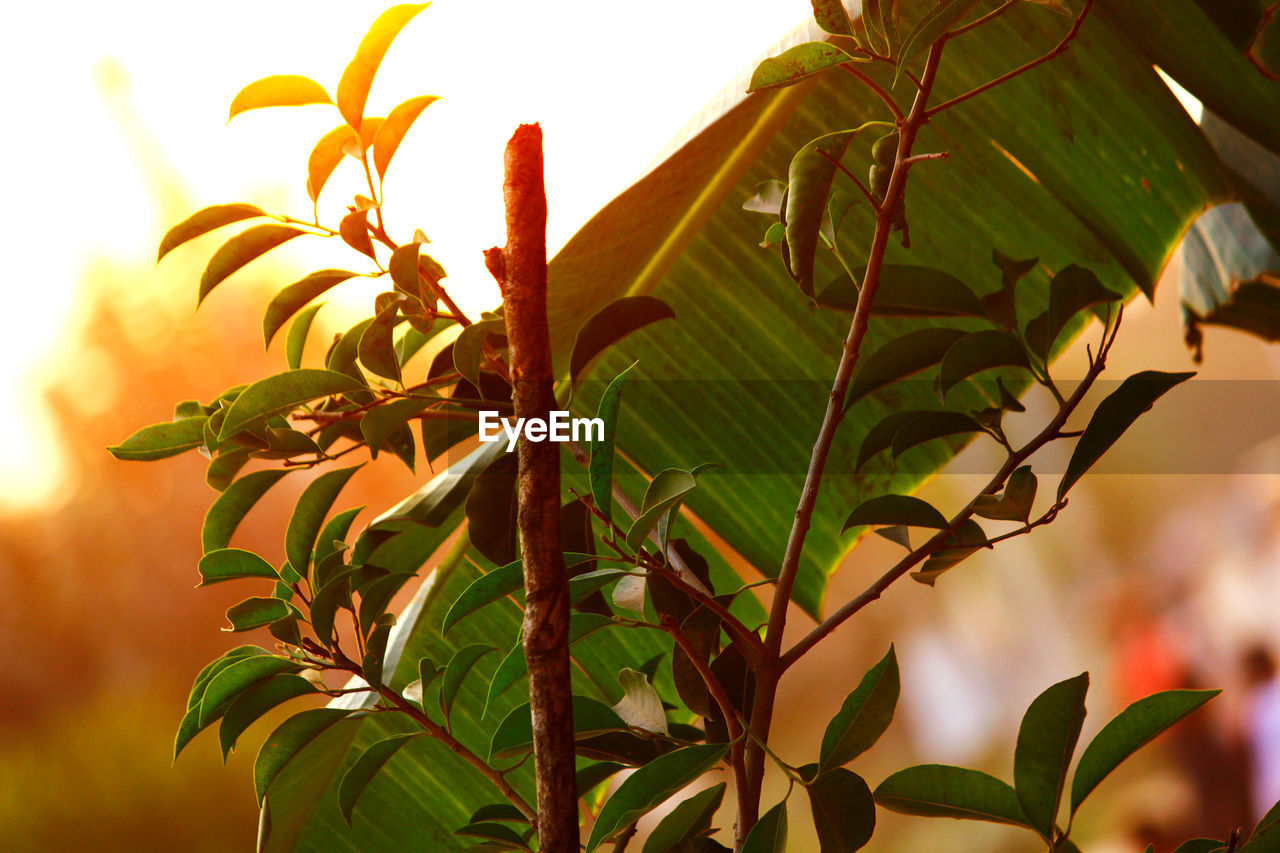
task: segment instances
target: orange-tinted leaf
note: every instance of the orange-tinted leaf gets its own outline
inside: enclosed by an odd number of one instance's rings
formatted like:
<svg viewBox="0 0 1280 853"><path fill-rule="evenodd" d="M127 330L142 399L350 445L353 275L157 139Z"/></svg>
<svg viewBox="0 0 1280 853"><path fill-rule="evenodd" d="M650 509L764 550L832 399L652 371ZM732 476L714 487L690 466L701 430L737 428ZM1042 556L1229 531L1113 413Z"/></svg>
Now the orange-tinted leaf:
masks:
<svg viewBox="0 0 1280 853"><path fill-rule="evenodd" d="M215 205L201 209L170 229L162 239L158 252L157 263L171 250L186 242L216 229L235 222L266 215L260 208L250 204L229 204Z"/></svg>
<svg viewBox="0 0 1280 853"><path fill-rule="evenodd" d="M309 157L307 188L310 199L315 202L324 186L344 155L344 147L354 139L354 133L348 125L343 124L328 132L318 140Z"/></svg>
<svg viewBox="0 0 1280 853"><path fill-rule="evenodd" d="M357 211L346 214L341 221L339 228L340 236L347 245L371 258L376 258L368 229L368 223L365 211Z"/></svg>
<svg viewBox="0 0 1280 853"><path fill-rule="evenodd" d="M318 83L304 76L296 75L272 75L249 84L236 95L230 107L228 121L243 112L259 108L334 103L325 89Z"/></svg>
<svg viewBox="0 0 1280 853"><path fill-rule="evenodd" d="M209 261L202 276L199 288L198 305L212 289L233 273L251 261L289 240L306 232L289 226L265 224L250 228L224 243Z"/></svg>
<svg viewBox="0 0 1280 853"><path fill-rule="evenodd" d="M362 121L359 135L362 148L367 151L371 148L378 133L385 120L383 117L367 117Z"/></svg>
<svg viewBox="0 0 1280 853"><path fill-rule="evenodd" d="M419 96L410 99L396 106L381 124L373 141L374 163L379 178L384 177L387 169L403 138L413 123L425 108L439 98L435 96Z"/></svg>
<svg viewBox="0 0 1280 853"><path fill-rule="evenodd" d="M339 283L358 275L354 272L335 269L325 269L313 273L281 290L270 302L265 313L263 327L265 342L268 346L276 333L290 317L312 300Z"/></svg>
<svg viewBox="0 0 1280 853"><path fill-rule="evenodd" d="M430 3L397 5L382 13L375 21L359 45L355 55L344 71L337 88L337 105L344 119L354 128L360 128L369 91L380 64L393 40L410 20Z"/></svg>

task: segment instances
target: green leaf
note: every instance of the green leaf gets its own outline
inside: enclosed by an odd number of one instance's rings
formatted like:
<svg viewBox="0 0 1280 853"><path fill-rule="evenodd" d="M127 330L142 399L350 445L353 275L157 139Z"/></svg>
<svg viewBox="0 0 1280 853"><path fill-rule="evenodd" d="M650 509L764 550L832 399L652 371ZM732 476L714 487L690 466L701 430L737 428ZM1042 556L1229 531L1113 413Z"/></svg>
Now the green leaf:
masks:
<svg viewBox="0 0 1280 853"><path fill-rule="evenodd" d="M1015 788L1018 800L1032 827L1048 842L1054 837L1058 809L1066 781L1066 773L1076 746L1086 712L1084 703L1089 684L1089 677L1087 672L1048 688L1033 700L1021 722L1015 750L1014 769Z"/></svg>
<svg viewBox="0 0 1280 853"><path fill-rule="evenodd" d="M386 10L377 18L361 41L353 58L344 71L337 87L336 100L340 112L349 125L360 130L367 96L381 62L392 42L407 23L430 3L397 5Z"/></svg>
<svg viewBox="0 0 1280 853"><path fill-rule="evenodd" d="M321 644L327 646L333 637L336 613L339 608L352 609L351 584L353 576L358 569L354 568L346 568L332 574L316 592L311 603L310 615L313 630Z"/></svg>
<svg viewBox="0 0 1280 853"><path fill-rule="evenodd" d="M256 759L254 769L255 788L258 801L261 805L270 785L294 757L328 728L348 716L351 711L335 708L319 708L301 712L285 721L271 733L261 747Z"/></svg>
<svg viewBox="0 0 1280 853"><path fill-rule="evenodd" d="M1167 373L1156 371L1143 371L1129 377L1113 392L1098 405L1076 446L1058 488L1057 496L1060 501L1080 477L1115 443L1140 415L1149 410L1168 390L1192 377L1195 373Z"/></svg>
<svg viewBox="0 0 1280 853"><path fill-rule="evenodd" d="M175 761L183 749L203 728L200 722L202 700L210 682L226 668L243 659L256 656L271 656L266 650L256 646L245 645L234 648L205 666L197 676L188 697L187 710L176 733L173 758Z"/></svg>
<svg viewBox="0 0 1280 853"><path fill-rule="evenodd" d="M1051 281L1049 308L1030 322L1027 327L1025 336L1030 348L1043 359L1047 358L1056 340L1077 313L1092 306L1120 300L1120 296L1104 286L1092 272L1080 266L1073 264L1060 271Z"/></svg>
<svg viewBox="0 0 1280 853"><path fill-rule="evenodd" d="M388 269L396 289L411 296L421 297L423 293L419 271L419 257L421 244L415 241L397 247L393 252L388 263Z"/></svg>
<svg viewBox="0 0 1280 853"><path fill-rule="evenodd" d="M369 448L371 458L376 458L378 451L390 435L427 409L436 401L432 399L416 398L395 399L371 409L360 419L360 430Z"/></svg>
<svg viewBox="0 0 1280 853"><path fill-rule="evenodd" d="M508 564L518 556L518 482L517 461L513 454L505 453L477 477L465 504L465 511L472 543L481 554L491 562L500 565Z"/></svg>
<svg viewBox="0 0 1280 853"><path fill-rule="evenodd" d="M530 850L524 839L511 828L498 823L488 822L473 822L455 831L455 835L466 837L486 839L488 843L472 846L468 850L497 853L497 851L526 851ZM533 831L527 829L526 838Z"/></svg>
<svg viewBox="0 0 1280 853"><path fill-rule="evenodd" d="M768 810L751 829L743 843L742 853L786 853L788 830L787 804L785 799Z"/></svg>
<svg viewBox="0 0 1280 853"><path fill-rule="evenodd" d="M512 756L531 749L533 741L530 703L524 703L508 713L494 731L489 750L490 760ZM572 699L575 738L582 739L606 732L627 730L627 725L611 708L589 697L574 695Z"/></svg>
<svg viewBox="0 0 1280 853"><path fill-rule="evenodd" d="M219 729L219 736L224 762L235 745L240 735L266 712L290 699L316 692L316 687L308 680L298 675L287 673L282 673L260 682L239 695L226 710Z"/></svg>
<svg viewBox="0 0 1280 853"><path fill-rule="evenodd" d="M426 107L438 100L437 96L418 96L409 99L395 106L379 127L373 143L373 159L378 178L383 178L390 163L403 138L411 126Z"/></svg>
<svg viewBox="0 0 1280 853"><path fill-rule="evenodd" d="M376 580L361 588L361 599L358 616L360 624L367 630L384 614L393 597L402 589L407 582L417 576L415 572L394 572Z"/></svg>
<svg viewBox="0 0 1280 853"><path fill-rule="evenodd" d="M825 31L834 35L853 36L853 26L842 0L811 0L815 21Z"/></svg>
<svg viewBox="0 0 1280 853"><path fill-rule="evenodd" d="M216 205L203 208L170 229L163 237L158 250L157 263L173 249L182 244L226 225L267 214L255 205L237 203Z"/></svg>
<svg viewBox="0 0 1280 853"><path fill-rule="evenodd" d="M895 462L906 451L918 445L948 436L982 431L980 424L970 416L958 412L946 411L924 412L904 424L893 434L891 446L891 457Z"/></svg>
<svg viewBox="0 0 1280 853"><path fill-rule="evenodd" d="M869 525L892 525L926 527L936 529L945 529L950 522L934 507L921 499L910 496L889 494L877 497L863 502L849 514L842 528L842 533L853 527Z"/></svg>
<svg viewBox="0 0 1280 853"><path fill-rule="evenodd" d="M286 321L310 302L336 285L358 275L354 272L337 269L324 269L312 273L281 290L269 303L264 316L263 327L264 339L267 346Z"/></svg>
<svg viewBox="0 0 1280 853"><path fill-rule="evenodd" d="M586 849L590 853L604 841L662 803L675 793L710 769L724 757L728 750L726 745L712 744L682 748L660 756L636 771L624 781L602 807L590 834Z"/></svg>
<svg viewBox="0 0 1280 853"><path fill-rule="evenodd" d="M806 788L819 841L821 853L851 853L863 847L871 839L875 825L875 800L865 781L858 775L844 768L838 767L820 773Z"/></svg>
<svg viewBox="0 0 1280 853"><path fill-rule="evenodd" d="M350 376L330 370L310 369L298 369L275 375L255 382L245 389L227 411L219 435L222 440L262 423L275 415L288 413L297 407L318 398L364 390L365 386Z"/></svg>
<svg viewBox="0 0 1280 853"><path fill-rule="evenodd" d="M301 367L301 363L307 336L315 315L322 306L322 303L310 306L302 310L296 317L290 325L286 340L286 357L287 363L291 370L297 370Z"/></svg>
<svg viewBox="0 0 1280 853"><path fill-rule="evenodd" d="M492 646L481 644L472 644L458 650L449 661L445 668L441 683L440 706L447 724L453 704L457 696L463 681L479 659L496 650Z"/></svg>
<svg viewBox="0 0 1280 853"><path fill-rule="evenodd" d="M964 330L940 327L931 327L914 331L891 340L864 360L861 367L849 387L846 410L862 398L882 388L939 363L952 345L967 334Z"/></svg>
<svg viewBox="0 0 1280 853"><path fill-rule="evenodd" d="M245 265L286 242L307 232L287 225L265 224L252 227L230 239L217 250L206 266L201 278L198 294L198 304L202 303L214 287Z"/></svg>
<svg viewBox="0 0 1280 853"><path fill-rule="evenodd" d="M360 338L358 346L359 359L366 368L377 375L397 382L401 380L400 365L396 357L394 342L394 331L403 296L398 296L378 312L373 321L365 329Z"/></svg>
<svg viewBox="0 0 1280 853"><path fill-rule="evenodd" d="M497 697L527 674L527 662L524 655L522 641L518 638L499 664L491 680L484 711L485 715L493 705ZM571 646L580 640L602 629L615 624L611 618L595 613L571 613L568 641Z"/></svg>
<svg viewBox="0 0 1280 853"><path fill-rule="evenodd" d="M230 626L221 630L229 632L240 632L266 626L288 616L295 611L288 603L278 598L251 597L227 610L226 616Z"/></svg>
<svg viewBox="0 0 1280 853"><path fill-rule="evenodd" d="M1151 695L1132 703L1104 726L1084 750L1073 777L1071 796L1071 814L1075 813L1083 801L1103 779L1132 754L1170 727L1192 713L1221 692L1220 690L1170 690Z"/></svg>
<svg viewBox="0 0 1280 853"><path fill-rule="evenodd" d="M601 397L597 412L604 425L602 439L591 443L590 458L588 470L592 496L595 506L607 522L611 519L613 478L614 446L622 391L628 375L635 366L634 362L611 380Z"/></svg>
<svg viewBox="0 0 1280 853"><path fill-rule="evenodd" d="M610 303L590 317L580 328L574 341L570 362L570 380L575 384L584 374L594 359L607 349L634 332L657 321L676 318L675 312L662 300L649 296L624 296Z"/></svg>
<svg viewBox="0 0 1280 853"><path fill-rule="evenodd" d="M981 820L1027 827L1032 827L1023 813L1013 787L983 772L946 765L916 765L893 774L877 787L874 794L876 802L883 807L899 813L915 816Z"/></svg>
<svg viewBox="0 0 1280 853"><path fill-rule="evenodd" d="M305 574L323 522L340 492L357 470L361 468L362 464L327 472L314 479L304 490L298 500L286 531L285 543L286 555L290 564L299 572Z"/></svg>
<svg viewBox="0 0 1280 853"><path fill-rule="evenodd" d="M479 387L480 381L479 377L484 355L483 349L486 338L491 334L496 335L504 334L505 324L501 318L476 322L464 328L453 344L452 355L455 370L473 385Z"/></svg>
<svg viewBox="0 0 1280 853"><path fill-rule="evenodd" d="M858 685L845 699L840 710L829 723L823 737L820 752L820 767L825 770L846 764L874 745L892 721L900 689L899 671L895 651L892 645L886 655L864 675Z"/></svg>
<svg viewBox="0 0 1280 853"><path fill-rule="evenodd" d="M886 264L880 272L879 285L873 304L873 314L877 316L924 317L981 317L986 313L981 301L969 286L958 278L942 270L919 265Z"/></svg>
<svg viewBox="0 0 1280 853"><path fill-rule="evenodd" d="M201 579L200 587L227 580L252 577L279 580L279 576L271 564L256 554L245 550L230 548L224 548L208 552L200 559L198 569Z"/></svg>
<svg viewBox="0 0 1280 853"><path fill-rule="evenodd" d="M1015 337L1004 331L990 329L971 333L955 342L942 358L940 374L940 391L944 397L960 382L973 375L986 370L1005 366L1028 367L1027 355L1020 341Z"/></svg>
<svg viewBox="0 0 1280 853"><path fill-rule="evenodd" d="M789 169L785 221L786 227L787 267L792 277L807 297L814 298L814 280L815 256L819 240L819 232L838 163L858 130L843 130L821 136L802 147L792 160Z"/></svg>
<svg viewBox="0 0 1280 853"><path fill-rule="evenodd" d="M106 448L116 459L136 461L152 461L177 455L200 446L203 442L204 428L208 418L201 416L150 425L135 432L118 445Z"/></svg>
<svg viewBox="0 0 1280 853"><path fill-rule="evenodd" d="M1215 851L1226 851L1226 845L1220 840L1208 838L1199 838L1186 841L1177 848L1173 853L1215 853ZM1247 844L1241 851L1248 849ZM1154 849L1149 846L1148 850Z"/></svg>
<svg viewBox="0 0 1280 853"><path fill-rule="evenodd" d="M202 729L220 718L232 701L240 694L260 681L267 679L284 672L296 672L302 667L290 660L270 655L252 655L238 659L216 673L209 681L202 695L199 708L199 724Z"/></svg>
<svg viewBox="0 0 1280 853"><path fill-rule="evenodd" d="M786 50L777 56L764 59L754 70L747 92L790 85L827 69L845 62L869 60L856 58L834 44L819 41L802 43Z"/></svg>
<svg viewBox="0 0 1280 853"><path fill-rule="evenodd" d="M225 489L214 502L206 514L202 528L202 551L206 554L226 547L239 523L267 490L287 474L289 470L265 470L248 474Z"/></svg>
<svg viewBox="0 0 1280 853"><path fill-rule="evenodd" d="M304 76L296 75L271 75L246 85L237 93L230 106L228 121L244 111L261 108L320 104L333 104L332 99L320 84Z"/></svg>
<svg viewBox="0 0 1280 853"><path fill-rule="evenodd" d="M343 776L338 791L338 799L340 811L347 824L351 826L352 814L361 795L383 767L396 753L403 746L421 733L411 732L390 737L376 742L364 750Z"/></svg>
<svg viewBox="0 0 1280 853"><path fill-rule="evenodd" d="M721 804L726 787L726 783L719 783L688 798L673 808L651 832L641 853L668 853L683 842L701 837L710 830L713 817Z"/></svg>
<svg viewBox="0 0 1280 853"><path fill-rule="evenodd" d="M697 486L697 479L689 472L681 469L669 468L661 471L654 477L647 488L642 502L641 513L631 525L626 538L627 544L633 551L639 548L642 542L657 525L660 519L672 505L684 499Z"/></svg>
<svg viewBox="0 0 1280 853"><path fill-rule="evenodd" d="M376 617L372 631L368 623L361 623L361 627L368 635L365 654L362 659L361 669L365 680L370 686L376 689L385 683L383 675L385 664L387 645L390 633L396 622L395 615L387 613L383 613Z"/></svg>

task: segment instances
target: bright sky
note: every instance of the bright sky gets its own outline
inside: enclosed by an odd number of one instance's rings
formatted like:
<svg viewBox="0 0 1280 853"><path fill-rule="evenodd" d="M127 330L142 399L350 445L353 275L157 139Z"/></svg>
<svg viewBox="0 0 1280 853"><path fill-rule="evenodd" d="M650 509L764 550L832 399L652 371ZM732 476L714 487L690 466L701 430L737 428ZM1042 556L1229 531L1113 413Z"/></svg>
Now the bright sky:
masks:
<svg viewBox="0 0 1280 853"><path fill-rule="evenodd" d="M4 228L8 248L0 300L6 330L0 337L0 503L36 500L56 489L60 474L39 395L39 366L50 358L85 266L96 257L145 267L164 228L155 201L101 95L100 80L127 81L129 101L192 196L193 207L245 199L291 175L286 212L304 216L309 206L304 189L306 157L315 139L340 121L331 107L255 111L226 124L227 106L242 85L272 73L309 75L331 91L364 31L389 2L290 2L227 0L218 4L142 3L18 4L8 10L0 41L8 131L0 143L6 160ZM401 100L423 93L443 96L419 118L388 173L387 213L392 222L420 218L452 280L485 280L478 250L503 242L500 196L502 146L518 122L540 121L544 130L552 249L559 245L595 210L640 174L686 120L810 12L808 0L649 0L644 4L586 0L489 0L438 0L406 27L392 47L373 88L367 114L380 116ZM325 195L335 207L343 202L340 188Z"/></svg>

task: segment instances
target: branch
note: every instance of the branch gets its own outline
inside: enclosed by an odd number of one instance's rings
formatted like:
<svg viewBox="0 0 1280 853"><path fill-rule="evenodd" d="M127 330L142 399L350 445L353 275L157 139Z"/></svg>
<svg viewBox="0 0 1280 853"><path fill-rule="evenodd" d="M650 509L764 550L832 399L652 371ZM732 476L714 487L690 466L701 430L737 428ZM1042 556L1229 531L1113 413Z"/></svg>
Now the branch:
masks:
<svg viewBox="0 0 1280 853"><path fill-rule="evenodd" d="M870 77L854 67L845 63L838 67L857 78L873 91L888 108L896 120L900 125L905 120L905 116L890 95L875 81Z"/></svg>
<svg viewBox="0 0 1280 853"><path fill-rule="evenodd" d="M523 626L523 647L528 666L536 775L539 849L553 853L578 850L579 841L569 651L568 647L569 605L567 577L560 541L560 478L558 445L548 442L532 442L522 436L518 448L519 496L518 519L526 598ZM543 180L542 131L537 124L519 126L506 146L504 190L507 242L504 254L507 282L503 303L510 346L514 406L517 417L547 419L556 404L546 308L546 200Z"/></svg>
<svg viewBox="0 0 1280 853"><path fill-rule="evenodd" d="M841 624L864 607L879 598L888 587L952 538L956 529L974 513L972 501L953 518L947 528L938 532L919 548L906 556L859 595L845 604L782 655L780 661L784 671ZM1106 352L1114 341L1119 320L1110 337L1073 394L1059 407L1059 411L1044 429L1019 450L1011 454L1001 468L979 494L995 494L1014 470L1043 446L1062 436L1061 428L1078 406L1104 368ZM1051 521L1060 507L1056 505L1033 526ZM1025 533L1029 527L1014 532Z"/></svg>
<svg viewBox="0 0 1280 853"><path fill-rule="evenodd" d="M1085 4L1070 29L1060 42L1048 53L957 97L951 99L927 111L925 119L929 119L946 110L1010 80L1054 58L1064 52L1078 33L1095 0L1085 0Z"/></svg>
<svg viewBox="0 0 1280 853"><path fill-rule="evenodd" d="M1007 0L1003 5L965 25L956 28L947 33L947 38L953 38L970 31L998 17L1023 0Z"/></svg>

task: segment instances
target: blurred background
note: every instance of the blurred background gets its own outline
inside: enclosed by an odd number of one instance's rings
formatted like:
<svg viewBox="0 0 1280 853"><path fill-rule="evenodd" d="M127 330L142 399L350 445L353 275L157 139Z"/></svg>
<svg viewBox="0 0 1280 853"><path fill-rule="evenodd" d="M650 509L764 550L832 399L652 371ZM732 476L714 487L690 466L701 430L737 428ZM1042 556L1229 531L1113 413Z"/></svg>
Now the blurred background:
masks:
<svg viewBox="0 0 1280 853"><path fill-rule="evenodd" d="M384 2L223 3L205 8L133 2L10 10L0 53L11 131L4 136L6 269L0 304L0 644L0 848L8 850L249 850L257 821L249 773L253 750L240 750L223 770L214 738L202 737L171 767L172 735L196 670L232 642L220 629L236 591L195 590L199 524L213 497L194 454L149 465L116 462L103 450L141 425L167 419L178 399L209 399L227 387L284 366L278 347L263 353L255 324L269 288L321 266L351 263L324 241L297 241L246 268L194 313L196 282L216 236L181 248L155 266L155 247L166 228L204 205L239 200L306 217L305 162L313 140L337 121L324 107L258 111L225 123L230 98L246 83L271 73L302 73L330 87ZM1209 329L1197 391L1167 399L1117 447L1109 469L1086 479L1057 523L972 560L961 582L896 588L783 683L794 702L780 702L778 751L794 758L812 752L850 684L896 640L905 680L899 722L859 769L873 782L909 762L957 762L1009 777L1016 720L1046 685L1089 669L1093 677L1086 737L1129 700L1179 685L1227 687L1224 697L1148 749L1105 788L1077 835L1092 849L1123 852L1252 822L1250 714L1271 675L1261 652L1280 640L1274 604L1280 579L1280 449L1270 437L1280 408L1277 352L1250 338ZM387 57L370 101L372 111L418 94L441 95L406 139L388 182L387 219L424 227L465 309L490 307L496 299L478 250L501 242L501 148L518 121L543 123L554 251L588 215L638 176L685 120L811 10L805 0L738 0L728 18L721 4L653 0L637 11L575 0L547 4L438 2L406 28ZM1111 372L1190 369L1171 282L1152 306L1140 300L1128 310ZM996 827L885 818L873 849L924 850L941 830L957 849L1027 851L1023 836ZM282 487L267 497L240 534L240 545L273 556L295 494ZM378 465L344 496L379 512L415 484L409 473ZM835 580L831 601L856 593L891 556L887 543L867 542ZM347 325L371 295L353 282L318 318L325 334ZM968 473L944 473L925 496L954 503L980 482ZM1083 343L1065 357L1059 376L1083 374ZM960 458L952 471L979 470L981 459Z"/></svg>

